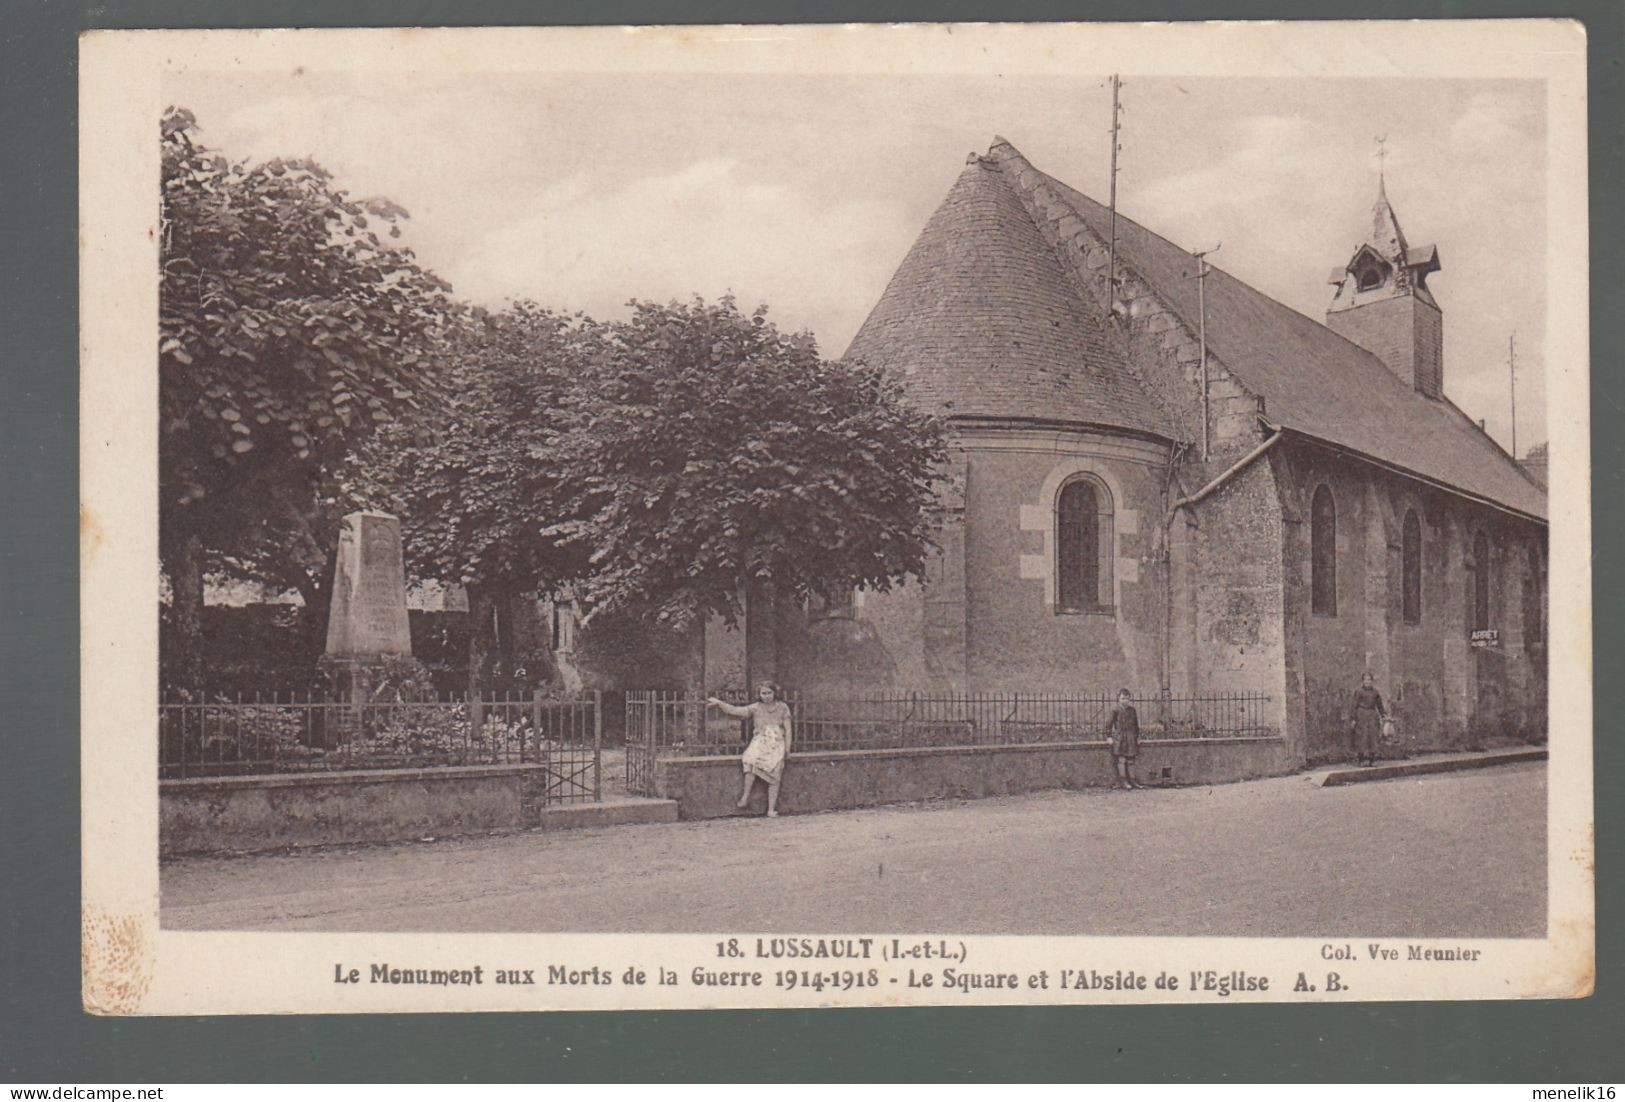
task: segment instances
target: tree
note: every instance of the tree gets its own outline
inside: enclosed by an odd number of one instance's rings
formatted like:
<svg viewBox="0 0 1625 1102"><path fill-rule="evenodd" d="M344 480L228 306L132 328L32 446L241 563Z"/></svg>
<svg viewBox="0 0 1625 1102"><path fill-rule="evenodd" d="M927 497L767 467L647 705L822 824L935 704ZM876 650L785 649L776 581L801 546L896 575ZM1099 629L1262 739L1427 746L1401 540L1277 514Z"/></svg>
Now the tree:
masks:
<svg viewBox="0 0 1625 1102"><path fill-rule="evenodd" d="M608 346L565 413L570 432L561 440L580 485L570 533L592 546L592 571L582 587L590 605L608 611L634 609L680 631L715 613L731 624L745 614L750 680L776 676L773 617L779 599L801 600L860 587L881 592L925 569L935 472L945 453L941 420L907 404L897 380L865 365L822 360L810 334L785 335L767 320L765 306L746 316L729 296L717 304L634 302L631 320L608 328Z"/></svg>
<svg viewBox="0 0 1625 1102"><path fill-rule="evenodd" d="M403 540L409 568L417 578L459 582L466 588L470 609L470 695L478 695L493 647L511 670L516 661L547 662L547 654L515 655L514 639L536 592L547 592L585 570L586 548L556 526L567 503L568 479L559 442L562 409L601 344L598 325L583 317L560 315L523 301L498 314L478 313L460 328L448 351L450 388L433 429L400 426L383 432L358 455L355 466L362 497L403 517Z"/></svg>
<svg viewBox="0 0 1625 1102"><path fill-rule="evenodd" d="M381 425L416 419L438 404L440 350L446 328L458 312L445 282L417 264L410 250L383 241L380 231L397 238L404 210L385 199L354 200L315 161L275 159L259 165L231 161L198 142L196 119L185 109L170 108L162 119L162 212L159 358L160 440L160 548L172 590L176 644L170 677L188 687L200 684L203 577L210 556L252 558L292 539L303 547L307 574L326 560L333 532L303 530L322 517L325 480L343 457Z"/></svg>
<svg viewBox="0 0 1625 1102"><path fill-rule="evenodd" d="M273 592L298 591L302 601L300 656L313 661L324 649L337 556L337 535L343 515L356 505L343 478L344 468L323 466L310 472L308 478L266 485L263 510L252 516L239 517L228 538L217 539L208 556L210 568L226 576L257 582Z"/></svg>

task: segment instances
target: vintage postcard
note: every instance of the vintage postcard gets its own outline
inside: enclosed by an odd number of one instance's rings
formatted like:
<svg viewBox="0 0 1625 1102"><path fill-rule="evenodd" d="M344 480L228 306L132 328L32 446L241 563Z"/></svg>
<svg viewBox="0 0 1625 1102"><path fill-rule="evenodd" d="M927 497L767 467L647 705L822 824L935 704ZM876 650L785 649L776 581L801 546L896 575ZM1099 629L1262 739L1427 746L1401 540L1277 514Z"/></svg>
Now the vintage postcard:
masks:
<svg viewBox="0 0 1625 1102"><path fill-rule="evenodd" d="M784 26L88 33L82 41L83 994L92 1013L145 1014L1574 998L1593 988L1585 32L1568 21L1313 24Z"/></svg>

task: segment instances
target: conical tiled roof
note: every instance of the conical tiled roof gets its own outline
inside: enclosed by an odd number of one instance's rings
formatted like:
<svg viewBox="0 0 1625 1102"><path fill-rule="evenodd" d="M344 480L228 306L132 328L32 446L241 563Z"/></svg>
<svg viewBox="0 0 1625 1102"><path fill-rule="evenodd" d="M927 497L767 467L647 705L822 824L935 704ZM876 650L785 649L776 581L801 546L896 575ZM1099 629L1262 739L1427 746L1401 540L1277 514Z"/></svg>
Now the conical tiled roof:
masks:
<svg viewBox="0 0 1625 1102"><path fill-rule="evenodd" d="M1124 429L1170 440L1177 434L1128 368L1096 305L1085 303L1028 213L1011 180L995 161L973 157L920 235L845 354L898 373L913 398L955 416L1045 420Z"/></svg>

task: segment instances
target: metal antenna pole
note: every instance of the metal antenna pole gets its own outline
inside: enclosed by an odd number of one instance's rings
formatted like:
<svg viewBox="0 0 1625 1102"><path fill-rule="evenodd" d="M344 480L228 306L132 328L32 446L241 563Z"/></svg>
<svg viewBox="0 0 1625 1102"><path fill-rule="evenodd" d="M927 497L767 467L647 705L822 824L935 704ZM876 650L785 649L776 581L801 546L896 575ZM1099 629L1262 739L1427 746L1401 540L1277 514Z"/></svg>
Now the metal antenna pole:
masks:
<svg viewBox="0 0 1625 1102"><path fill-rule="evenodd" d="M1518 455L1516 436L1516 384L1515 361L1515 339L1516 335L1514 331L1509 338L1509 377L1511 408L1511 447L1512 457L1517 461Z"/></svg>
<svg viewBox="0 0 1625 1102"><path fill-rule="evenodd" d="M1115 314L1117 285L1117 272L1115 260L1116 248L1116 202L1120 124L1119 119L1120 110L1119 91L1122 83L1117 73L1111 76L1112 108L1109 203L1108 314Z"/></svg>
<svg viewBox="0 0 1625 1102"><path fill-rule="evenodd" d="M1210 249L1193 253L1198 262L1199 306L1200 378L1202 437L1202 459L1205 464L1210 458L1209 395L1207 345L1205 333L1206 318L1205 297L1205 281L1210 270L1206 256L1222 247L1222 242Z"/></svg>

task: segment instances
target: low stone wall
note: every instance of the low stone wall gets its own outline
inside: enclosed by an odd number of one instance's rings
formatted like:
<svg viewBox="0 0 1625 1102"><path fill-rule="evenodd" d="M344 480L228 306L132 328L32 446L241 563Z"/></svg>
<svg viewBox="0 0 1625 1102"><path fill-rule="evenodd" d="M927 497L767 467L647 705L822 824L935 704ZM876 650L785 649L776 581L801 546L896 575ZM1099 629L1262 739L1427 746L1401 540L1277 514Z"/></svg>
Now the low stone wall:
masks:
<svg viewBox="0 0 1625 1102"><path fill-rule="evenodd" d="M530 764L310 773L160 781L160 855L265 850L327 844L394 841L522 828L540 823L539 792L546 766Z"/></svg>
<svg viewBox="0 0 1625 1102"><path fill-rule="evenodd" d="M790 814L942 798L975 798L1059 788L1105 787L1115 778L1109 748L1103 743L1043 743L1017 746L942 747L828 752L797 752L789 759L780 795L779 809ZM1295 768L1285 740L1278 736L1222 739L1141 739L1135 777L1148 786L1216 784L1289 773ZM657 761L655 779L658 796L677 801L681 819L707 819L733 813L741 782L739 758L731 757L671 757ZM752 810L765 811L765 786L758 782L752 793Z"/></svg>

